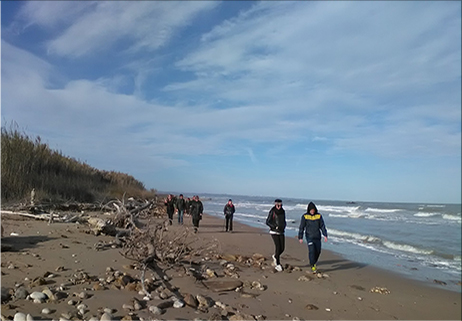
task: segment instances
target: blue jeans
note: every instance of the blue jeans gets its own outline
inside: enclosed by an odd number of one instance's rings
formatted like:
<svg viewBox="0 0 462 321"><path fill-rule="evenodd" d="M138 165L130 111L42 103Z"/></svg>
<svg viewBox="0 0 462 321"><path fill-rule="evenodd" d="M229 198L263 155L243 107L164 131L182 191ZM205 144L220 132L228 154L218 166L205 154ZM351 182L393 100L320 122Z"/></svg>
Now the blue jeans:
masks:
<svg viewBox="0 0 462 321"><path fill-rule="evenodd" d="M178 210L178 222L179 224L183 224L183 218L184 210Z"/></svg>

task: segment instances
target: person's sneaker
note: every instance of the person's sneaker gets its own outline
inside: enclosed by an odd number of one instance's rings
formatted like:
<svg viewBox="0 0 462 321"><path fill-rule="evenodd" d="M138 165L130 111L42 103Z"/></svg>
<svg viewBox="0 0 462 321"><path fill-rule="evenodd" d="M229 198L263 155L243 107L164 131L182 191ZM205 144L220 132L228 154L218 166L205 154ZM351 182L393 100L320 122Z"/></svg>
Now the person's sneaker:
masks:
<svg viewBox="0 0 462 321"><path fill-rule="evenodd" d="M282 272L283 269L281 265L276 265L275 268L277 272Z"/></svg>
<svg viewBox="0 0 462 321"><path fill-rule="evenodd" d="M317 273L317 268L315 263L311 268L311 269L313 273Z"/></svg>
<svg viewBox="0 0 462 321"><path fill-rule="evenodd" d="M273 262L273 266L276 266L277 265L277 261L275 255L272 255Z"/></svg>

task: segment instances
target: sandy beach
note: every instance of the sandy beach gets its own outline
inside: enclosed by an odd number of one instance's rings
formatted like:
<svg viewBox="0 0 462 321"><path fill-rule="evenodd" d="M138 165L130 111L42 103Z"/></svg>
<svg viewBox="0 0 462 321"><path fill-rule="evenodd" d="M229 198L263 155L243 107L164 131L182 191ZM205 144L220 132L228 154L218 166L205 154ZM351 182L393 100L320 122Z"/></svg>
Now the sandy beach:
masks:
<svg viewBox="0 0 462 321"><path fill-rule="evenodd" d="M207 299L208 306L200 308L189 305L172 307L171 294L162 298L154 294L149 301L143 300L143 295L139 293L140 271L132 261L122 256L119 248L99 245L113 243L114 237L89 233L85 225L73 223L53 223L22 217L12 214L2 214L2 225L4 232L2 239L1 268L2 303L1 314L3 320L13 320L13 316L18 312L31 315L34 320L60 320L71 319L100 320L105 307L113 320L232 320L389 320L393 319L418 320L461 320L461 294L421 282L410 280L384 270L346 260L323 249L318 266L320 273L315 275L309 269L306 243L300 245L295 238L286 238L286 249L281 258L285 270L277 273L272 265L273 243L267 231L234 222L234 233L223 232L223 219L205 215L198 232L194 236L198 244L215 244L215 250L194 258L195 266L199 266L206 276L204 280L200 280L185 269L173 267L164 271L168 285L178 293L183 301L192 296ZM21 286L28 293L49 289L53 293L62 295L42 303L36 303L16 293ZM114 276L126 274L132 278L133 284L121 284L98 282ZM241 281L242 285L232 290L218 290L210 286L210 281L219 281L223 284ZM168 233L179 234L192 227L190 218L186 216L184 226L179 226L176 222L168 228ZM76 313L78 304L86 304L82 315ZM84 272L88 279L77 283L76 278ZM153 313L151 306L161 306L160 313ZM133 308L134 300L141 303L137 309ZM232 266L234 274L224 273ZM148 271L145 278L155 277ZM9 250L3 250L4 245L10 246ZM205 274L206 269L214 273Z"/></svg>

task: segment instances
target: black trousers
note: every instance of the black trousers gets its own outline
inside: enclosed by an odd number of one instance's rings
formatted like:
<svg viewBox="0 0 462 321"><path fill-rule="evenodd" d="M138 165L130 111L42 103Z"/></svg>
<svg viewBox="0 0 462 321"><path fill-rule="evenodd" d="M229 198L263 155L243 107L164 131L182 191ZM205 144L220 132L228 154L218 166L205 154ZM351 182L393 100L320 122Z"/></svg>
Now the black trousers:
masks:
<svg viewBox="0 0 462 321"><path fill-rule="evenodd" d="M233 215L225 215L226 225L226 231L232 231L233 229Z"/></svg>
<svg viewBox="0 0 462 321"><path fill-rule="evenodd" d="M173 213L174 215L173 211L169 211L167 212L168 216L170 225L172 224L173 220Z"/></svg>
<svg viewBox="0 0 462 321"><path fill-rule="evenodd" d="M277 235L279 234L271 234L271 236L275 245L275 252L276 264L279 265L280 263L280 257L283 252L284 252L285 248L285 235L283 234Z"/></svg>
<svg viewBox="0 0 462 321"><path fill-rule="evenodd" d="M193 225L195 228L199 228L199 223L201 219L200 216L192 216L192 221Z"/></svg>

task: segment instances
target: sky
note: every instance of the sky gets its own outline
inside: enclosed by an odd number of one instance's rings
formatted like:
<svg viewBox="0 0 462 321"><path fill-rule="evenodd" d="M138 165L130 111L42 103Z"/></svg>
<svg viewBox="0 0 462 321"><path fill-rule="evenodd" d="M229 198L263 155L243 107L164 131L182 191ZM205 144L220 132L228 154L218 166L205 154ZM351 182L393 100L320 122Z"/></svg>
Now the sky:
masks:
<svg viewBox="0 0 462 321"><path fill-rule="evenodd" d="M437 203L461 203L461 1L90 1L1 1L1 126L7 128L15 125L32 137L38 136L53 149L98 169L127 173L142 182L146 188L185 194L213 193L326 200Z"/></svg>

